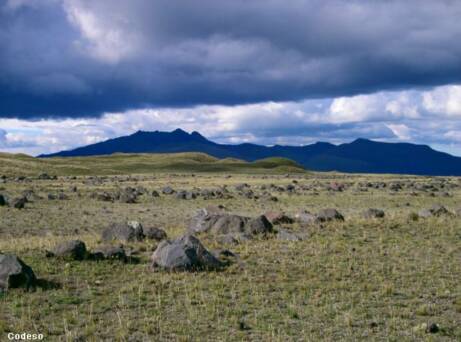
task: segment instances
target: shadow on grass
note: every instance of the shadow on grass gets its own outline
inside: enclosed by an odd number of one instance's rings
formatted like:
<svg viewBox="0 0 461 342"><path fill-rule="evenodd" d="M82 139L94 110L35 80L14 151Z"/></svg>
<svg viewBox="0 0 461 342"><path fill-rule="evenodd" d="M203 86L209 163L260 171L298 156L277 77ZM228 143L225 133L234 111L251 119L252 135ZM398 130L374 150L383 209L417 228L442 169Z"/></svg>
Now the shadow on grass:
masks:
<svg viewBox="0 0 461 342"><path fill-rule="evenodd" d="M63 286L61 284L57 282L44 279L37 279L35 283L35 287L44 291L51 290L59 289Z"/></svg>

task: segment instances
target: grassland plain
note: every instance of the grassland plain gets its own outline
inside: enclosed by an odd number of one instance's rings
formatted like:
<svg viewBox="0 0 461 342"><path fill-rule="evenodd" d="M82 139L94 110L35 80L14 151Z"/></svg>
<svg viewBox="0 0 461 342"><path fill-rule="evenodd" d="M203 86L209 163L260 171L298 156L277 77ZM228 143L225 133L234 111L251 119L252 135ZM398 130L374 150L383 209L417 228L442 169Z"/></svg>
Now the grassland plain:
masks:
<svg viewBox="0 0 461 342"><path fill-rule="evenodd" d="M461 218L451 214L418 219L416 213L438 202L454 213L461 205L461 183L459 178L416 177L391 175L348 175L333 173L305 173L291 165L249 168L247 164L239 161L217 161L206 156L180 155L182 168L173 173L177 160L152 168L152 158L148 156L121 156L86 159L35 160L25 156L3 156L0 173L10 176L27 175L25 179L8 178L0 187L0 192L12 198L32 189L36 197L21 210L0 206L0 252L18 254L47 285L32 291L12 289L0 297L0 340L5 339L8 332L42 332L47 340L80 341L333 341L380 340L399 341L461 341ZM145 226L163 227L171 239L184 234L187 220L199 209L210 205L222 205L230 212L254 217L268 211L282 211L292 216L303 209L313 212L330 207L336 208L345 216L345 221L311 225L295 224L282 225L289 231L306 233L308 237L302 241L283 241L272 237L260 238L227 248L238 254L241 260L221 271L189 272L152 272L148 260L157 242L140 242L124 244L140 258L140 263L124 263L117 261L65 261L45 257L45 252L58 242L76 238L84 241L90 249L99 245L101 231L111 222L138 221ZM184 200L160 192L167 184L178 191L228 187L230 197ZM113 193L128 186L148 189L135 203L97 200L93 193ZM235 169L213 170L223 172L198 172L201 164L240 165ZM361 212L370 207L384 209L385 219L364 219ZM197 236L208 249L223 248L213 237L203 234ZM235 185L247 183L255 195L247 196L235 191ZM36 179L40 171L60 175L54 180ZM59 200L48 199L48 194L64 193L67 199ZM427 333L426 325L438 324L439 332ZM260 194L268 191L279 200L270 200ZM161 193L159 197L149 195L154 189ZM283 190L294 184L295 191ZM392 184L404 184L400 189Z"/></svg>

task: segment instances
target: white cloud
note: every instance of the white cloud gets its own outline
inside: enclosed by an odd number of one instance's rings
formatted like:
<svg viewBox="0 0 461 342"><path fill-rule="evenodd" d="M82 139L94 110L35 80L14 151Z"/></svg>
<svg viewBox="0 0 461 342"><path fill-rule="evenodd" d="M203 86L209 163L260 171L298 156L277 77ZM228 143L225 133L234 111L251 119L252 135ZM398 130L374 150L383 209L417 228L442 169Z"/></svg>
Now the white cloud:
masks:
<svg viewBox="0 0 461 342"><path fill-rule="evenodd" d="M320 100L308 100L300 102L268 102L257 104L230 106L211 105L186 108L174 108L131 110L121 113L107 113L100 118L29 121L16 119L0 119L0 143L2 150L35 154L53 152L93 143L118 136L130 134L138 130L160 130L169 131L179 127L187 131L198 131L208 138L224 143L252 142L266 144L305 144L320 140L340 143L362 137L388 141L407 141L445 146L451 151L456 150L457 145L461 155L461 122L451 113L444 112L456 98L459 86L436 88L430 91L415 91L389 92L343 98ZM428 106L428 97L432 102Z"/></svg>
<svg viewBox="0 0 461 342"><path fill-rule="evenodd" d="M441 115L445 115L455 117L461 117L461 86L457 85L458 86L448 86L440 87L432 91L424 92L423 95L423 105L425 109L429 112L435 113Z"/></svg>

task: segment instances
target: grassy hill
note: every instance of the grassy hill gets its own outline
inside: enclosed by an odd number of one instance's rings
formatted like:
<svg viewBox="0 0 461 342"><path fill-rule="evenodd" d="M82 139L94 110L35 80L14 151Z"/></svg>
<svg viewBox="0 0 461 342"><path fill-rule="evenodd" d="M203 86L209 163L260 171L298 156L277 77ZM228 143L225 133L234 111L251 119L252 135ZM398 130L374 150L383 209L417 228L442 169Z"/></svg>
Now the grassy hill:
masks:
<svg viewBox="0 0 461 342"><path fill-rule="evenodd" d="M20 154L14 154L0 153L0 175L15 176L33 176L44 172L55 175L96 175L135 174L158 172L221 172L244 173L270 173L305 172L302 166L291 160L283 158L269 158L252 162L247 162L236 159L218 159L203 153L148 154L115 154L106 156L60 158L52 158L42 159Z"/></svg>

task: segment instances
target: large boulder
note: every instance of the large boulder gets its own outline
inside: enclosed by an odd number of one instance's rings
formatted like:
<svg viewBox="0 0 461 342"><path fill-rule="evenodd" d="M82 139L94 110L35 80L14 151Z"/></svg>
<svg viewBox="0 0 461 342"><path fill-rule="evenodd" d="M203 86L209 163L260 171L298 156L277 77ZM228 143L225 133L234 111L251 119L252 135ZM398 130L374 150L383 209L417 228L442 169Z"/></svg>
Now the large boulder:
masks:
<svg viewBox="0 0 461 342"><path fill-rule="evenodd" d="M216 235L239 234L263 234L272 232L272 225L264 215L262 215L256 218L250 218L233 214L212 211L211 213L206 209L200 209L197 213L190 221L188 228L188 232L192 234L197 233L208 232Z"/></svg>
<svg viewBox="0 0 461 342"><path fill-rule="evenodd" d="M103 231L101 237L102 241L106 241L106 242L110 241L117 240L124 242L142 241L144 238L143 227L137 222L134 221L126 223L113 223Z"/></svg>
<svg viewBox="0 0 461 342"><path fill-rule="evenodd" d="M79 240L73 240L69 241L63 242L55 246L52 250L47 252L47 256L52 256L70 260L84 260L87 256L87 251L86 246L84 242Z"/></svg>
<svg viewBox="0 0 461 342"><path fill-rule="evenodd" d="M183 271L187 271L209 269L214 269L222 267L222 263L206 249L197 238L191 235L186 235L171 241L166 240L160 243L151 258L153 268L160 268L168 270Z"/></svg>
<svg viewBox="0 0 461 342"><path fill-rule="evenodd" d="M264 215L260 215L262 216L248 220L247 224L245 226L245 230L247 233L254 234L262 234L269 233L273 232L273 227L272 225Z"/></svg>
<svg viewBox="0 0 461 342"><path fill-rule="evenodd" d="M31 268L27 265L20 259L14 255L8 254L0 254L0 292L8 290L10 288L26 288L28 289L35 286L37 280L35 275Z"/></svg>

